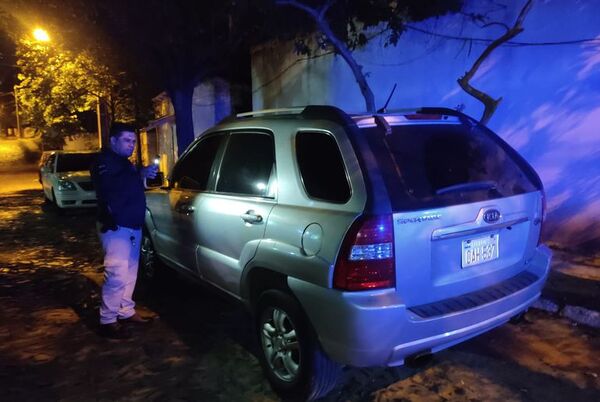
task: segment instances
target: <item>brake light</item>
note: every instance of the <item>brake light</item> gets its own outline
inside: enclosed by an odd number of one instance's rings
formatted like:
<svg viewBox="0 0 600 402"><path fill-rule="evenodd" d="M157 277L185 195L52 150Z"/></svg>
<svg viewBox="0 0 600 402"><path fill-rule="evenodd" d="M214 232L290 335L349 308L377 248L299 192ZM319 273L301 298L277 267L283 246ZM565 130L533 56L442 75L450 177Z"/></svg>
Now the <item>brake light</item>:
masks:
<svg viewBox="0 0 600 402"><path fill-rule="evenodd" d="M335 265L333 283L335 288L352 291L361 290L368 290L395 287L395 270L393 221L391 215L378 215L376 216L363 216L356 220L349 230L343 242Z"/></svg>

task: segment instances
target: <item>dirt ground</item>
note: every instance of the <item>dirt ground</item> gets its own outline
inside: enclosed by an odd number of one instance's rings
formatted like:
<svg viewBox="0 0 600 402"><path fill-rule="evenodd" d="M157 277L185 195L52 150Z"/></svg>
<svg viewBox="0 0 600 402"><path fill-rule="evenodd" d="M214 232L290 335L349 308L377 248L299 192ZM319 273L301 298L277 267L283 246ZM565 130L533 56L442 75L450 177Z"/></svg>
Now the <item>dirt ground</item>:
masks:
<svg viewBox="0 0 600 402"><path fill-rule="evenodd" d="M135 295L141 312L156 314L159 318L149 327L135 332L132 340L110 341L97 336L99 286L102 276L100 247L94 231L94 215L90 212L78 212L60 216L43 202L34 171L11 186L6 176L0 174L0 401L280 401L263 377L257 358L257 344L252 333L250 318L241 306L206 288L173 277L158 286L139 285ZM600 401L600 333L539 311L531 311L522 324L508 324L465 343L439 353L423 367L345 369L340 385L323 401Z"/></svg>

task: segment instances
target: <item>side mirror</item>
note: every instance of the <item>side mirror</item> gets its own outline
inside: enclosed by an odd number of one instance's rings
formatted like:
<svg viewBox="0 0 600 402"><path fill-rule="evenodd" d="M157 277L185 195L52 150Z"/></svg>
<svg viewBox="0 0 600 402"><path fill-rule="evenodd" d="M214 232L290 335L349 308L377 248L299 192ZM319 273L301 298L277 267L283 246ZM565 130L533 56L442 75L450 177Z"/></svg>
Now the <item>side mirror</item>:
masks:
<svg viewBox="0 0 600 402"><path fill-rule="evenodd" d="M150 189L162 187L163 186L165 181L164 177L164 173L159 171L156 175L154 179L146 178L144 184L146 189Z"/></svg>

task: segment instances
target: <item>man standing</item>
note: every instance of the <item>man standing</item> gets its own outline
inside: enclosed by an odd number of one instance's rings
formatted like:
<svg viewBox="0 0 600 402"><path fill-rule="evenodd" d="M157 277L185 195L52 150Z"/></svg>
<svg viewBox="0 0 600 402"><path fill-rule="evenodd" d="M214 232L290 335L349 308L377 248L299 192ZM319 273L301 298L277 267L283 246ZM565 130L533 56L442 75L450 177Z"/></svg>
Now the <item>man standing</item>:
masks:
<svg viewBox="0 0 600 402"><path fill-rule="evenodd" d="M136 313L132 296L136 283L140 249L141 232L145 214L145 199L143 178L155 178L157 166L148 166L137 170L128 159L135 149L136 137L133 126L116 122L111 125L109 140L109 147L103 150L91 168L91 175L96 191L98 203L98 230L104 253L104 283L102 287L102 303L100 309L100 335L110 338L119 339L126 339L131 335L123 323L144 323L149 321Z"/></svg>

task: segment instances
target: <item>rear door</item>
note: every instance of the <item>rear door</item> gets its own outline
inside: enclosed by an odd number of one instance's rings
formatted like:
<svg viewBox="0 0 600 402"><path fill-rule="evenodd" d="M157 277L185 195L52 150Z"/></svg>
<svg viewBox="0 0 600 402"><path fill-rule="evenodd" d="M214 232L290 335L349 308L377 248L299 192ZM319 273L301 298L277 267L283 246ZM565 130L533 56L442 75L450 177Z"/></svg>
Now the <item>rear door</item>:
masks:
<svg viewBox="0 0 600 402"><path fill-rule="evenodd" d="M487 129L447 116L438 120L430 120L425 116L416 121L409 121L394 126L388 136L374 128L370 130L370 143L378 151L378 159L391 200L394 222L397 290L409 306L424 304L460 295L491 286L516 275L524 270L525 262L533 253L539 237L541 208L539 179L519 156Z"/></svg>
<svg viewBox="0 0 600 402"><path fill-rule="evenodd" d="M214 191L197 198L196 209L202 212L196 227L198 239L197 259L199 269L203 278L220 288L235 295L239 295L239 287L240 279L245 263L253 257L264 234L268 217L276 202L276 191L277 179L273 136L269 132L231 132L228 139L217 177Z"/></svg>

